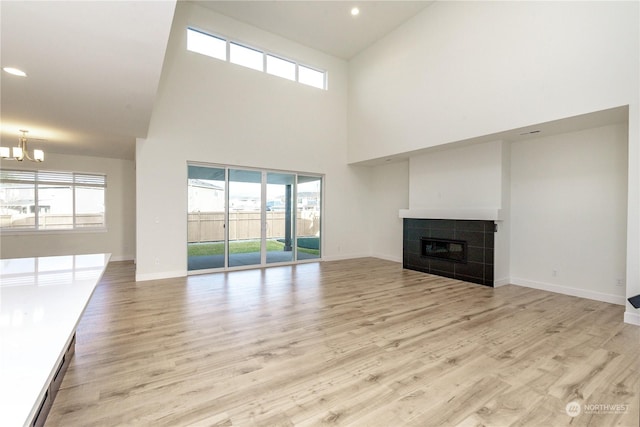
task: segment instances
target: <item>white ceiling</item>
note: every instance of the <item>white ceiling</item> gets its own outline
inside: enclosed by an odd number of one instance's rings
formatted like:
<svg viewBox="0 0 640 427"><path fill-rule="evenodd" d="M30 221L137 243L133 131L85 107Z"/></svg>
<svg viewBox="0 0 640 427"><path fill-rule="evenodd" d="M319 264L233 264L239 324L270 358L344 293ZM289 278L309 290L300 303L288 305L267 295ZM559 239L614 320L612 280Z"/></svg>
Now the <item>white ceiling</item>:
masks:
<svg viewBox="0 0 640 427"><path fill-rule="evenodd" d="M1 67L19 67L29 75L25 79L0 72L0 137L2 146L15 146L21 129L27 129L30 148L41 148L46 152L130 159L135 156L135 138L146 138L175 7L175 1L16 1L0 0L0 15ZM232 1L210 2L197 2L224 14L339 57L349 58L404 22L431 2L412 1ZM354 19L349 13L353 5L360 5L361 15Z"/></svg>
<svg viewBox="0 0 640 427"><path fill-rule="evenodd" d="M198 4L209 9L323 52L348 60L387 34L418 13L434 1L370 1L366 0L316 1L266 1L193 1ZM353 17L350 12L355 5L360 9L360 15Z"/></svg>
<svg viewBox="0 0 640 427"><path fill-rule="evenodd" d="M175 1L0 1L0 58L2 67L11 66L25 70L29 76L23 79L0 71L0 134L2 146L15 146L20 129L27 129L31 148L42 148L45 152L134 159L136 138L146 138L174 12ZM434 2L426 1L197 1L203 6L332 55L349 59ZM572 120L551 122L530 127L541 130L537 137L600 123L620 122L626 118L626 111L616 109ZM525 128L486 137L510 140L532 137L519 135ZM355 4L361 8L361 14L354 18L348 13ZM392 159L377 159L382 162Z"/></svg>
<svg viewBox="0 0 640 427"><path fill-rule="evenodd" d="M1 120L1 146L15 146L21 128L29 130L30 148L41 148L48 152L134 159L135 137L146 136L158 84L176 2L164 1L115 1L0 1L1 66L21 68L28 75L25 79L0 72Z"/></svg>

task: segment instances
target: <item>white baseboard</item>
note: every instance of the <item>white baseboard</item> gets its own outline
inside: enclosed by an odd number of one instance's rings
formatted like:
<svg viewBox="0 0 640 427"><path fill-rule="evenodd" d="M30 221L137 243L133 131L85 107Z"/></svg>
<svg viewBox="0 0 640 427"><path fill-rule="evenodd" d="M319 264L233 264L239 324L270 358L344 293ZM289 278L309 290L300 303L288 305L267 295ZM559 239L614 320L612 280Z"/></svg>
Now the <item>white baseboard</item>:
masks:
<svg viewBox="0 0 640 427"><path fill-rule="evenodd" d="M112 256L110 260L111 261L132 261L134 260L134 256L132 255L122 255L118 256Z"/></svg>
<svg viewBox="0 0 640 427"><path fill-rule="evenodd" d="M579 297L598 301L621 305L625 305L626 301L625 297L623 296L616 295L581 289L533 281L519 278L511 278L511 284L519 286L527 287L567 295Z"/></svg>
<svg viewBox="0 0 640 427"><path fill-rule="evenodd" d="M495 279L494 282L494 288L495 288L511 284L511 282L509 278L505 278L501 279Z"/></svg>
<svg viewBox="0 0 640 427"><path fill-rule="evenodd" d="M636 325L640 326L640 313L636 313L628 311L627 310L624 314L624 322L628 324Z"/></svg>
<svg viewBox="0 0 640 427"><path fill-rule="evenodd" d="M375 254L373 255L369 255L372 257L381 259L394 262L400 263L404 262L403 261L402 257L398 257L386 255Z"/></svg>
<svg viewBox="0 0 640 427"><path fill-rule="evenodd" d="M334 261L351 259L360 258L372 257L372 255L367 253L362 253L364 254L344 254L328 256L324 256L322 257L322 261Z"/></svg>
<svg viewBox="0 0 640 427"><path fill-rule="evenodd" d="M148 273L142 274L136 273L136 282L142 281L157 280L187 276L187 272L182 270L178 271L173 271L154 273Z"/></svg>

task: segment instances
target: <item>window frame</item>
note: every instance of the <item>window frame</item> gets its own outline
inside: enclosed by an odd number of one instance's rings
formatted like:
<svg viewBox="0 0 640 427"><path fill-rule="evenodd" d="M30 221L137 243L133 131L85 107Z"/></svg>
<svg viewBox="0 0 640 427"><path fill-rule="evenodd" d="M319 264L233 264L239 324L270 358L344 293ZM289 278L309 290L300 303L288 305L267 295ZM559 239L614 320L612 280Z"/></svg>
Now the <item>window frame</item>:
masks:
<svg viewBox="0 0 640 427"><path fill-rule="evenodd" d="M229 48L228 47L229 55L228 62L237 65L257 71L266 72L265 61L265 53L262 51L253 47L238 42L232 41L227 41ZM236 62L233 60L234 46L238 48L238 53L243 50L260 55L261 59L259 63L260 68L256 68L248 63L239 62L241 61Z"/></svg>
<svg viewBox="0 0 640 427"><path fill-rule="evenodd" d="M265 63L264 72L267 74L281 78L291 81L298 82L298 70L299 64L294 61L293 60L281 57L281 56L266 52L264 52ZM278 74L269 71L269 58L272 58L278 61L286 62L293 65L293 75L291 78Z"/></svg>
<svg viewBox="0 0 640 427"><path fill-rule="evenodd" d="M213 34L208 33L192 27L187 27L187 50L198 54L206 56L223 61L229 61L229 45L227 39L223 37L217 36ZM224 58L206 53L200 50L195 50L189 49L189 38L192 32L196 35L202 37L208 37L216 40L225 44L224 51Z"/></svg>
<svg viewBox="0 0 640 427"><path fill-rule="evenodd" d="M299 83L307 86L326 90L327 86L327 73L315 67L310 66L298 63L296 67L296 78ZM322 75L322 87L319 87L313 84L306 82L300 81L300 68L303 68L312 72L316 72Z"/></svg>
<svg viewBox="0 0 640 427"><path fill-rule="evenodd" d="M246 269L256 269L274 266L287 265L295 265L322 261L324 256L325 241L324 232L326 175L321 173L262 168L253 166L241 166L229 164L218 164L187 160L187 188L192 177L189 172L191 167L219 169L224 171L224 200L225 214L224 218L225 242L224 264L216 267L187 269L187 275L195 275L223 271L234 271ZM228 243L230 239L229 232L232 227L228 226L231 221L229 213L231 212L230 191L228 185L231 180L230 171L233 170L247 172L261 172L261 212L266 214L268 178L268 173L285 174L293 175L292 204L292 242L294 254L292 261L276 262L267 262L266 247L262 245L262 240L267 241L266 230L266 224L261 231L261 259L260 264L254 264L243 266L229 266L229 252ZM299 235L298 224L299 198L298 189L301 177L320 181L318 209L319 218L318 227L319 238L318 257L305 259L298 256L299 251L298 239L309 236ZM189 197L187 193L186 228L189 235ZM185 254L187 266L189 263L188 249ZM262 217L260 223L267 224Z"/></svg>
<svg viewBox="0 0 640 427"><path fill-rule="evenodd" d="M9 168L1 168L0 173L0 188L7 184L25 184L33 187L33 213L34 222L33 226L22 228L10 228L0 227L0 235L51 234L84 233L107 232L107 175L103 173L58 171L52 170L36 170ZM68 186L71 190L72 210L70 214L72 218L72 228L41 228L40 221L40 209L39 190L41 185L61 185ZM87 189L85 188L102 189L104 198L103 205L104 209L102 213L103 218L102 225L90 227L78 226L77 217L82 214L77 213L77 189ZM24 175L24 179L11 179L10 174ZM56 182L55 177L67 178ZM32 175L31 180L26 176Z"/></svg>
<svg viewBox="0 0 640 427"><path fill-rule="evenodd" d="M308 87L328 91L328 71L314 66L307 65L307 64L267 50L258 48L252 45L214 33L202 30L200 28L188 25L186 28L187 32L186 40L190 31L199 33L202 35L211 37L226 42L226 58L224 59L208 55L198 51L189 49L187 41L185 44L185 50L201 55L221 61L251 69L272 76L301 84ZM262 55L262 69L259 69L235 62L231 61L231 44L244 48L258 52ZM295 76L293 80L276 74L269 73L267 70L267 57L269 56L295 64ZM301 82L299 79L300 71L300 67L321 73L323 77L323 88L312 84Z"/></svg>

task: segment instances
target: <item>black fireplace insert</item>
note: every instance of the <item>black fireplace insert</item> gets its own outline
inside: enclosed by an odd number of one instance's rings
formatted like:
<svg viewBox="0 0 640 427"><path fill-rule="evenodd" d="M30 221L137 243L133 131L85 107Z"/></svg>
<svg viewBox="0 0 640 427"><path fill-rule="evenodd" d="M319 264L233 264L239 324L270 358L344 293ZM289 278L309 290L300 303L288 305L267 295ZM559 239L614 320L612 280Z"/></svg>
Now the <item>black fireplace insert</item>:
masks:
<svg viewBox="0 0 640 427"><path fill-rule="evenodd" d="M467 263L467 242L462 240L456 240L422 237L421 240L421 255L425 257L448 260L453 262L462 263Z"/></svg>

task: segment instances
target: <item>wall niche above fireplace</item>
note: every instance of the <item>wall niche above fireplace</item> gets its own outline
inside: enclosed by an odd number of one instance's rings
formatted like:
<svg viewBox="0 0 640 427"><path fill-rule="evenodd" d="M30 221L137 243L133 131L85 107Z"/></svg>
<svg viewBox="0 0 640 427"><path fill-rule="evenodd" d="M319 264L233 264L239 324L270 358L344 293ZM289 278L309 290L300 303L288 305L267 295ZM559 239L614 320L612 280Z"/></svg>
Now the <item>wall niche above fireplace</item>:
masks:
<svg viewBox="0 0 640 427"><path fill-rule="evenodd" d="M403 267L409 269L494 287L494 244L495 222L483 220L416 219L406 217L403 221Z"/></svg>

